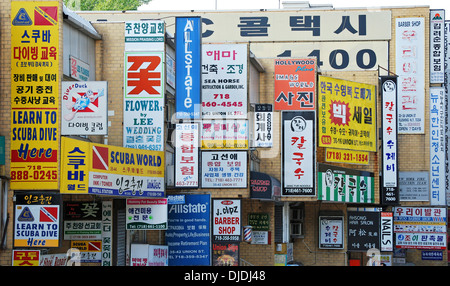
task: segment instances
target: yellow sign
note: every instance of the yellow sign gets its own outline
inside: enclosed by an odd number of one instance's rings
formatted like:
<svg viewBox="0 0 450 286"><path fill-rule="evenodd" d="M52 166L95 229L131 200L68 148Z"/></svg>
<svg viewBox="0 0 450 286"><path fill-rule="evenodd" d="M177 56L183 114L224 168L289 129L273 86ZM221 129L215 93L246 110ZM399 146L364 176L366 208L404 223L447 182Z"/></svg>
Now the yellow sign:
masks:
<svg viewBox="0 0 450 286"><path fill-rule="evenodd" d="M79 194L86 193L102 195L125 196L152 197L164 197L164 151L153 151L120 147L86 142L78 140L62 137L61 140L62 147L61 162L61 193L66 193Z"/></svg>
<svg viewBox="0 0 450 286"><path fill-rule="evenodd" d="M344 163L368 165L369 163L369 152L358 151L338 149L327 148L326 151L326 162Z"/></svg>
<svg viewBox="0 0 450 286"><path fill-rule="evenodd" d="M13 266L39 266L40 260L40 251L38 250L13 250Z"/></svg>
<svg viewBox="0 0 450 286"><path fill-rule="evenodd" d="M11 189L59 189L59 168L58 160L59 146L59 60L60 55L59 42L59 24L60 10L58 1L38 2L27 1L21 2L12 1L11 6L11 123Z"/></svg>
<svg viewBox="0 0 450 286"><path fill-rule="evenodd" d="M319 124L319 146L362 151L367 151L376 152L376 90L374 85L360 83L327 77L319 76L318 116Z"/></svg>

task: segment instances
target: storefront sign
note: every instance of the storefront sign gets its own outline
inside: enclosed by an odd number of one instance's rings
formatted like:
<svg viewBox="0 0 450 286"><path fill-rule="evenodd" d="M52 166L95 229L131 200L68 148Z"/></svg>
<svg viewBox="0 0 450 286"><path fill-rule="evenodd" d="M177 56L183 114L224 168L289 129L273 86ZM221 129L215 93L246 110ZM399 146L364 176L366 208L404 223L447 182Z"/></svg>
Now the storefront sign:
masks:
<svg viewBox="0 0 450 286"><path fill-rule="evenodd" d="M381 212L380 214L381 218L380 231L380 243L381 251L387 251L392 252L394 248L393 247L394 242L393 229L393 213L391 212Z"/></svg>
<svg viewBox="0 0 450 286"><path fill-rule="evenodd" d="M430 84L437 83L441 84L444 83L444 55L445 57L444 48L444 31L445 9L430 9L430 74Z"/></svg>
<svg viewBox="0 0 450 286"><path fill-rule="evenodd" d="M101 252L102 248L101 246L102 242L100 241L80 241L72 240L71 243L71 248L75 248L79 250L80 254L80 261L78 262L85 263L94 263L101 262Z"/></svg>
<svg viewBox="0 0 450 286"><path fill-rule="evenodd" d="M399 204L398 170L398 150L397 127L398 110L397 97L397 77L392 77L382 76L380 79L380 85L382 97L382 155L382 160L383 164L382 175L381 202L386 205L395 205Z"/></svg>
<svg viewBox="0 0 450 286"><path fill-rule="evenodd" d="M267 147L271 148L273 145L273 104L255 104L255 107L253 115L253 124L252 135L253 133L251 144L252 147Z"/></svg>
<svg viewBox="0 0 450 286"><path fill-rule="evenodd" d="M269 213L249 213L248 216L248 224L252 226L253 231L268 231L270 226L270 218Z"/></svg>
<svg viewBox="0 0 450 286"><path fill-rule="evenodd" d="M130 266L168 266L168 246L160 245L135 244L134 244L131 244L131 253Z"/></svg>
<svg viewBox="0 0 450 286"><path fill-rule="evenodd" d="M247 188L247 151L202 151L202 188Z"/></svg>
<svg viewBox="0 0 450 286"><path fill-rule="evenodd" d="M113 218L112 207L112 200L103 200L102 203L102 257L101 266L112 266L112 243L113 229L112 222Z"/></svg>
<svg viewBox="0 0 450 286"><path fill-rule="evenodd" d="M199 124L195 123L182 123L180 124L176 124L175 135L175 187L184 188L199 188Z"/></svg>
<svg viewBox="0 0 450 286"><path fill-rule="evenodd" d="M446 127L445 120L445 87L430 87L430 102L429 106L430 110L430 118L429 122L430 130L430 137L429 135L430 144L430 204L436 206L446 206L446 174L445 167L446 163L445 128Z"/></svg>
<svg viewBox="0 0 450 286"><path fill-rule="evenodd" d="M59 188L59 131L59 78L60 57L59 40L59 18L62 13L58 8L61 4L57 1L40 2L30 1L11 1L11 8L11 100L11 155L10 188L16 190L55 190Z"/></svg>
<svg viewBox="0 0 450 286"><path fill-rule="evenodd" d="M227 242L213 242L212 247L212 252L213 266L239 266L239 243Z"/></svg>
<svg viewBox="0 0 450 286"><path fill-rule="evenodd" d="M424 18L397 18L395 23L396 47L395 53L396 65L396 69L395 73L399 76L398 79L398 130L399 134L423 134L425 131L425 93L425 75L423 72L425 69L425 23Z"/></svg>
<svg viewBox="0 0 450 286"><path fill-rule="evenodd" d="M211 119L215 118L220 119L247 118L247 113L248 91L247 85L248 55L247 50L248 48L246 44L210 44L202 46L202 119Z"/></svg>
<svg viewBox="0 0 450 286"><path fill-rule="evenodd" d="M241 240L241 200L237 199L213 199L212 213L213 225L213 241L220 241L235 242Z"/></svg>
<svg viewBox="0 0 450 286"><path fill-rule="evenodd" d="M63 148L62 153L62 182L61 193L77 194L75 193L121 196L150 197L164 197L164 151L151 151L127 148L93 143L62 137L61 139Z"/></svg>
<svg viewBox="0 0 450 286"><path fill-rule="evenodd" d="M274 200L280 197L281 193L281 185L279 181L273 177L264 173L252 171L250 173L250 198L254 199L267 200Z"/></svg>
<svg viewBox="0 0 450 286"><path fill-rule="evenodd" d="M353 164L368 165L369 163L369 152L357 151L340 149L328 148L326 150L326 162L343 163Z"/></svg>
<svg viewBox="0 0 450 286"><path fill-rule="evenodd" d="M61 253L57 254L52 254L40 255L40 261L39 266L66 266L66 265L68 261L68 257L67 253Z"/></svg>
<svg viewBox="0 0 450 286"><path fill-rule="evenodd" d="M315 178L316 174L315 159L315 111L286 111L282 113L282 196L315 196Z"/></svg>
<svg viewBox="0 0 450 286"><path fill-rule="evenodd" d="M201 57L201 43L202 39L201 32L201 17L175 17L175 27L176 61L176 119L201 119L200 111L201 107L201 66L202 62Z"/></svg>
<svg viewBox="0 0 450 286"><path fill-rule="evenodd" d="M166 242L169 248L169 266L211 266L211 260L210 228L211 210L211 194L187 194L185 195L176 195L176 197L181 196L185 198L172 198L172 195L168 195L169 206L168 209L168 223L169 227L166 233Z"/></svg>
<svg viewBox="0 0 450 286"><path fill-rule="evenodd" d="M64 232L64 240L101 240L101 226L102 228L101 219L101 204L96 202L63 202Z"/></svg>
<svg viewBox="0 0 450 286"><path fill-rule="evenodd" d="M225 149L248 149L248 139L249 128L247 120L207 120L203 119L201 125L202 130L201 139L201 146L202 150Z"/></svg>
<svg viewBox="0 0 450 286"><path fill-rule="evenodd" d="M318 166L318 200L329 201L336 201L352 203L375 203L375 181L374 174L369 172L350 169L319 163Z"/></svg>
<svg viewBox="0 0 450 286"><path fill-rule="evenodd" d="M133 50L137 51L152 50L156 50L163 51L165 43L165 25L164 21L160 20L148 20L144 21L129 21L125 22L125 50L129 51Z"/></svg>
<svg viewBox="0 0 450 286"><path fill-rule="evenodd" d="M123 147L157 151L164 151L164 140L164 95L165 85L164 52L158 51L153 52L125 52L125 64L124 111L123 132ZM144 78L142 74L146 75Z"/></svg>
<svg viewBox="0 0 450 286"><path fill-rule="evenodd" d="M12 266L40 266L40 250L15 250L14 248L13 252L13 256L12 260L13 260Z"/></svg>
<svg viewBox="0 0 450 286"><path fill-rule="evenodd" d="M348 224L347 247L347 251L367 251L373 248L380 249L380 212L358 211L347 211L348 219L347 226Z"/></svg>
<svg viewBox="0 0 450 286"><path fill-rule="evenodd" d="M71 55L69 56L70 62L70 67L69 69L70 73L70 77L80 81L89 81L90 77L90 69L89 64L84 62L77 58Z"/></svg>
<svg viewBox="0 0 450 286"><path fill-rule="evenodd" d="M296 59L281 59L279 58L274 60L275 66L274 82L275 88L274 110L315 110L316 102L316 61L314 58Z"/></svg>
<svg viewBox="0 0 450 286"><path fill-rule="evenodd" d="M103 81L82 82L64 81L62 84L61 135L108 135L108 117L107 82Z"/></svg>
<svg viewBox="0 0 450 286"><path fill-rule="evenodd" d="M422 207L395 207L394 212L394 229L396 240L396 248L428 249L441 250L446 249L447 243L447 229L446 225L447 217L447 213L445 208Z"/></svg>
<svg viewBox="0 0 450 286"><path fill-rule="evenodd" d="M343 241L344 225L342 216L319 216L319 249L344 249Z"/></svg>
<svg viewBox="0 0 450 286"><path fill-rule="evenodd" d="M44 247L46 248L59 247L60 229L60 195L40 194L33 194L16 194L14 221L14 247L25 247L29 248ZM39 258L37 262L39 265Z"/></svg>
<svg viewBox="0 0 450 286"><path fill-rule="evenodd" d="M376 115L376 97L375 86L367 84L338 79L329 77L319 76L318 97L318 118L319 146L354 150L375 152L377 144Z"/></svg>
<svg viewBox="0 0 450 286"><path fill-rule="evenodd" d="M429 194L430 196L429 187L429 172L399 172L399 185L400 201L429 201Z"/></svg>
<svg viewBox="0 0 450 286"><path fill-rule="evenodd" d="M126 204L126 230L141 230L154 229L163 230L167 229L167 198L160 198L158 199L127 199Z"/></svg>

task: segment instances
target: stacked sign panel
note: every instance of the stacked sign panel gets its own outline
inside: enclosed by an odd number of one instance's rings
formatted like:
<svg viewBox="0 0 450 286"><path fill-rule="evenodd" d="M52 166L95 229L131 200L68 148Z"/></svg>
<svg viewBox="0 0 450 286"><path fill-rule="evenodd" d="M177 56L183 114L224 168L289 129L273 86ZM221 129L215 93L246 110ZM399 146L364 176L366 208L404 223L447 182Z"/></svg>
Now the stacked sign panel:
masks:
<svg viewBox="0 0 450 286"><path fill-rule="evenodd" d="M11 2L11 16L12 20L11 33L11 169L11 189L58 189L59 185L58 173L59 169L58 159L59 153L59 66L60 51L59 46L59 3L54 1L48 2Z"/></svg>

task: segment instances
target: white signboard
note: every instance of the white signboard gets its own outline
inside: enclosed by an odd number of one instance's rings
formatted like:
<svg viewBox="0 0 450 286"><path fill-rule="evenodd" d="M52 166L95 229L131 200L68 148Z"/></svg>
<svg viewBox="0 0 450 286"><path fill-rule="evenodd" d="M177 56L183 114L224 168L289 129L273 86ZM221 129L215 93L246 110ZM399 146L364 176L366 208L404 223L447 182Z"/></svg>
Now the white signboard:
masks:
<svg viewBox="0 0 450 286"><path fill-rule="evenodd" d="M437 83L444 83L444 55L445 57L444 48L444 28L445 10L441 9L436 10L432 9L430 11L430 84Z"/></svg>
<svg viewBox="0 0 450 286"><path fill-rule="evenodd" d="M131 51L132 50L138 51L151 50L156 50L163 51L165 44L165 25L164 21L160 20L150 20L146 21L129 21L125 22L125 50Z"/></svg>
<svg viewBox="0 0 450 286"><path fill-rule="evenodd" d="M108 117L107 82L103 81L88 81L86 82L62 81L62 106L61 111L62 115L61 122L61 135L108 135L107 129Z"/></svg>
<svg viewBox="0 0 450 286"><path fill-rule="evenodd" d="M282 196L310 196L315 195L315 178L316 174L315 157L315 111L290 111L288 112L282 112L282 132L283 136L282 153Z"/></svg>
<svg viewBox="0 0 450 286"><path fill-rule="evenodd" d="M399 134L424 134L424 129L425 87L425 76L423 72L425 69L425 22L423 18L396 18L396 57L396 73L398 77L398 129Z"/></svg>
<svg viewBox="0 0 450 286"><path fill-rule="evenodd" d="M391 212L381 212L380 214L381 218L380 233L380 243L381 251L393 251L393 240L394 242L393 235L393 213Z"/></svg>
<svg viewBox="0 0 450 286"><path fill-rule="evenodd" d="M213 241L240 241L241 231L241 200L237 199L214 199L213 202L212 215L213 213Z"/></svg>
<svg viewBox="0 0 450 286"><path fill-rule="evenodd" d="M175 182L174 187L190 188L198 188L199 184L199 125L196 123L185 123L183 124L176 124L175 135Z"/></svg>
<svg viewBox="0 0 450 286"><path fill-rule="evenodd" d="M248 65L247 44L208 44L202 46L202 118L206 119L217 118L229 119L232 118L247 118L247 103L248 99L247 76Z"/></svg>
<svg viewBox="0 0 450 286"><path fill-rule="evenodd" d="M165 58L163 52L125 52L125 89L124 99L123 146L129 148L158 151L164 151L164 68L163 59Z"/></svg>
<svg viewBox="0 0 450 286"><path fill-rule="evenodd" d="M131 246L131 251L130 266L168 266L168 246L162 245L133 244Z"/></svg>
<svg viewBox="0 0 450 286"><path fill-rule="evenodd" d="M247 151L202 151L202 188L247 188Z"/></svg>
<svg viewBox="0 0 450 286"><path fill-rule="evenodd" d="M322 249L344 249L344 242L343 237L344 229L343 216L319 216L319 248Z"/></svg>
<svg viewBox="0 0 450 286"><path fill-rule="evenodd" d="M80 81L89 81L90 75L90 69L89 64L86 63L75 57L71 56L69 56L70 60L70 77Z"/></svg>
<svg viewBox="0 0 450 286"><path fill-rule="evenodd" d="M126 230L139 230L154 229L163 230L167 229L167 223L168 219L167 214L167 198L160 198L156 199L127 199L126 210Z"/></svg>
<svg viewBox="0 0 450 286"><path fill-rule="evenodd" d="M201 147L203 150L210 149L248 149L248 133L249 133L247 120L207 120L203 119L201 125Z"/></svg>
<svg viewBox="0 0 450 286"><path fill-rule="evenodd" d="M253 126L252 147L269 147L269 148L273 146L273 104L256 104L253 119Z"/></svg>
<svg viewBox="0 0 450 286"><path fill-rule="evenodd" d="M444 87L430 87L430 102L429 106L430 110L430 175L430 201L431 205L440 206L446 205L446 188L445 181L446 177L445 168L445 158L446 154L445 149L445 91Z"/></svg>

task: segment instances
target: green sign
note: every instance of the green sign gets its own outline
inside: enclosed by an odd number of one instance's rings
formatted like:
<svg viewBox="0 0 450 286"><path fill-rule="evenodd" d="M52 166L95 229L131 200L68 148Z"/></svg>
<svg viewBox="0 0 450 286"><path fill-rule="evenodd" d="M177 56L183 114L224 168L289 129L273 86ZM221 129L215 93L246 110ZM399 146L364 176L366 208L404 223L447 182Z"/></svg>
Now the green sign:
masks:
<svg viewBox="0 0 450 286"><path fill-rule="evenodd" d="M269 229L270 217L268 213L249 213L248 218L248 224L252 226L253 231L268 231Z"/></svg>

